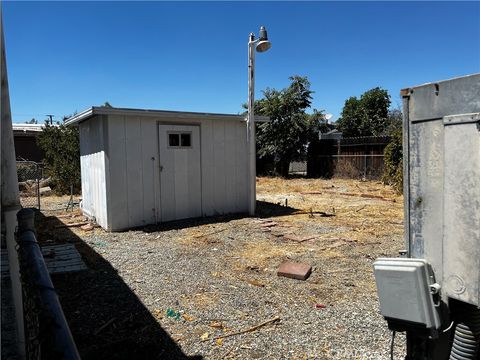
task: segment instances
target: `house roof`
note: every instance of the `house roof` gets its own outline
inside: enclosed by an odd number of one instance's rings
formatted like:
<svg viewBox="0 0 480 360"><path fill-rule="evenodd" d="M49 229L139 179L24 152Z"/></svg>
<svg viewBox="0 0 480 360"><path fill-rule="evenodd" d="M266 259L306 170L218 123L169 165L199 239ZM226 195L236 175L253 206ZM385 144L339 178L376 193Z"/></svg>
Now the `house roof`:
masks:
<svg viewBox="0 0 480 360"><path fill-rule="evenodd" d="M342 132L341 132L337 129L333 129L325 133L319 133L319 138L320 140L327 139L335 139L333 140L341 139L342 137Z"/></svg>
<svg viewBox="0 0 480 360"><path fill-rule="evenodd" d="M246 115L225 114L215 113L187 112L178 111L158 110L143 109L121 108L106 107L104 106L97 107L93 106L65 120L65 125L70 125L82 122L91 118L97 115L119 115L123 116L128 115L139 116L158 117L175 119L176 118L186 118L197 119L201 118L208 119L225 120L242 121L246 121ZM269 118L264 116L255 116L255 122L264 122L269 120Z"/></svg>
<svg viewBox="0 0 480 360"><path fill-rule="evenodd" d="M45 128L45 124L31 124L13 123L12 125L12 129L15 136L37 136ZM59 125L53 124L49 126L57 126Z"/></svg>
<svg viewBox="0 0 480 360"><path fill-rule="evenodd" d="M19 131L24 132L41 132L45 126L44 124L25 124L13 123L12 126L13 131L15 132Z"/></svg>

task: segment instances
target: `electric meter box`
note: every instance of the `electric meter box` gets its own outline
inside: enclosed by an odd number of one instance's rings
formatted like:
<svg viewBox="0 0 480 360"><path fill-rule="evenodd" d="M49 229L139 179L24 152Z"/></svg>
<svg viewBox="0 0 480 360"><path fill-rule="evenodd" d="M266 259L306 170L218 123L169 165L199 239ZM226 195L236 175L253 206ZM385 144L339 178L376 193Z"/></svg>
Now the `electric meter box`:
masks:
<svg viewBox="0 0 480 360"><path fill-rule="evenodd" d="M433 275L426 261L421 259L397 258L378 258L374 264L374 271L381 311L381 314L389 321L395 321L404 322L429 329L439 329L441 326L441 320L439 312L439 306L436 306L432 293L432 287L435 292L436 288Z"/></svg>
<svg viewBox="0 0 480 360"><path fill-rule="evenodd" d="M408 257L412 258L425 259L432 267L436 280L441 286L441 295L444 302L448 303L449 299L455 299L480 307L480 73L449 80L426 84L405 89L401 91L403 102L403 137L404 177L405 241Z"/></svg>

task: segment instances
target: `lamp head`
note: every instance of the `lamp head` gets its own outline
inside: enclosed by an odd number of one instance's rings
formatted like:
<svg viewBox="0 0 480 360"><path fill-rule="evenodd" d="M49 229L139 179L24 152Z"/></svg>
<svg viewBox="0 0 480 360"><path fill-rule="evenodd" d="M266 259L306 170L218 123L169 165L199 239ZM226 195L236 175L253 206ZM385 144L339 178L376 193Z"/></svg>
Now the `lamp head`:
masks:
<svg viewBox="0 0 480 360"><path fill-rule="evenodd" d="M264 52L271 48L271 44L268 38L267 32L264 26L261 26L259 33L259 40L257 44L256 45L256 51L259 52Z"/></svg>

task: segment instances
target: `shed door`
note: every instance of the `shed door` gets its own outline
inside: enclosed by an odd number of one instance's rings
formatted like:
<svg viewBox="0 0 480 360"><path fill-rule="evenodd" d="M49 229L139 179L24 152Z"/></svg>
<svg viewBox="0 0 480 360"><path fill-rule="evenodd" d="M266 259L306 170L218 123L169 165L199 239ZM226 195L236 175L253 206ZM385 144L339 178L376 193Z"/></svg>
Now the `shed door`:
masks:
<svg viewBox="0 0 480 360"><path fill-rule="evenodd" d="M161 198L161 221L167 221L194 217L198 217L202 215L201 204L201 178L200 147L199 126L159 125L160 176Z"/></svg>

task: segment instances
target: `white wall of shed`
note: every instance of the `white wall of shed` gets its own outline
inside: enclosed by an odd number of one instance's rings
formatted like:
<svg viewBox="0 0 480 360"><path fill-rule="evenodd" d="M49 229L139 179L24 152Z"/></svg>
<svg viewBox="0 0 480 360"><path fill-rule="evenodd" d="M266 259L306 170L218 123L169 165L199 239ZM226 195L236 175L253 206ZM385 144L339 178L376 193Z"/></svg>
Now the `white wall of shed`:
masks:
<svg viewBox="0 0 480 360"><path fill-rule="evenodd" d="M84 122L80 124L80 153L82 193L82 209L85 214L90 217L94 217L97 223L104 228L108 228L107 213L107 197L106 193L107 187L107 183L106 172L108 160L105 153L106 121L105 117L100 116L92 121Z"/></svg>
<svg viewBox="0 0 480 360"><path fill-rule="evenodd" d="M163 221L160 210L161 194L158 136L158 124L187 125L200 125L201 158L202 214L208 216L221 214L245 212L248 210L247 185L246 127L244 122L237 121L204 119L197 121L186 119L165 120L160 118L130 116L108 115L108 147L107 156L109 160L109 187L107 194L109 209L109 229L116 231Z"/></svg>

